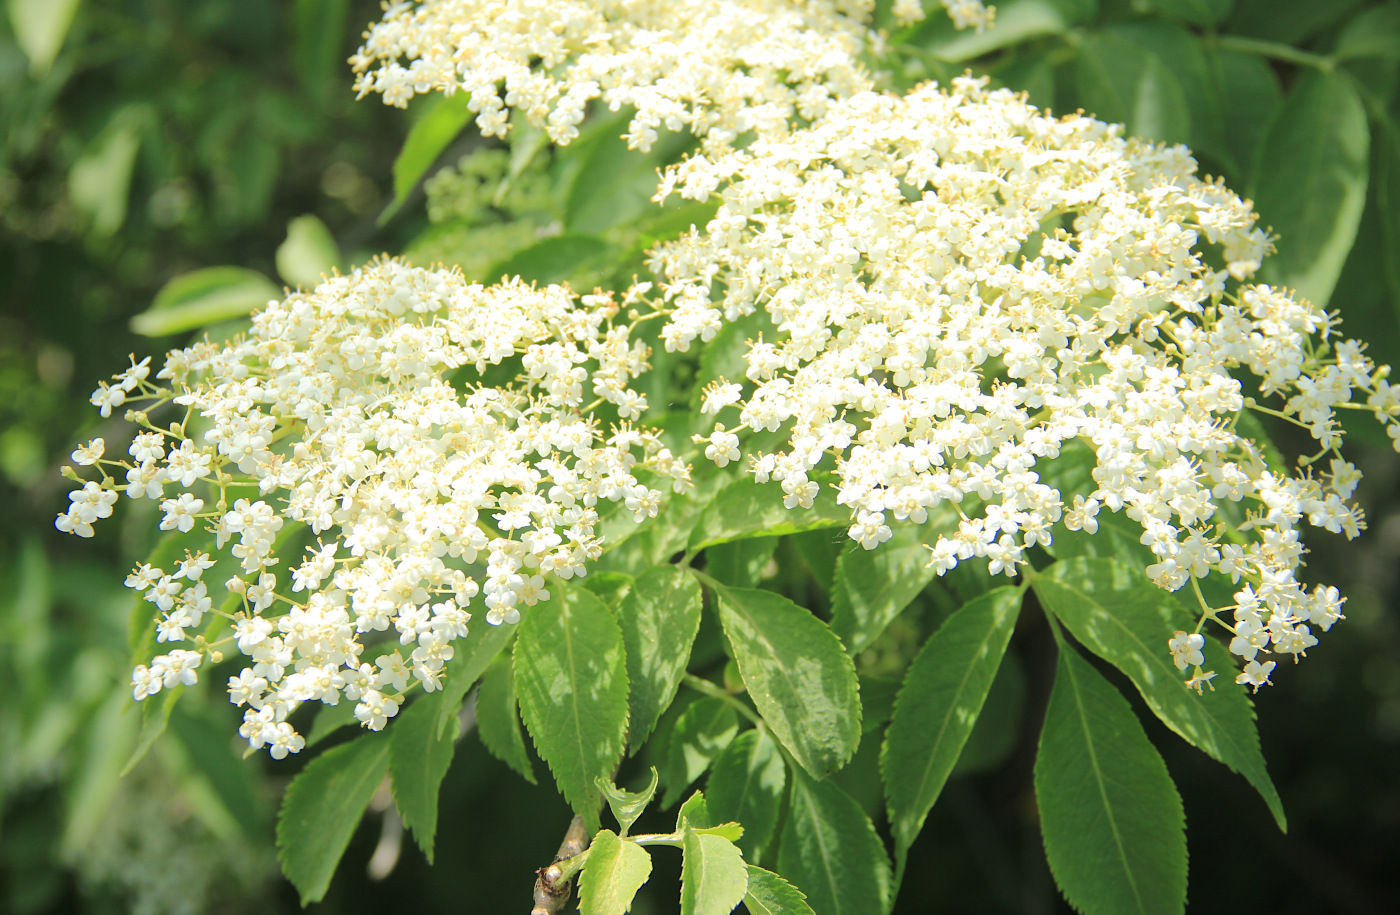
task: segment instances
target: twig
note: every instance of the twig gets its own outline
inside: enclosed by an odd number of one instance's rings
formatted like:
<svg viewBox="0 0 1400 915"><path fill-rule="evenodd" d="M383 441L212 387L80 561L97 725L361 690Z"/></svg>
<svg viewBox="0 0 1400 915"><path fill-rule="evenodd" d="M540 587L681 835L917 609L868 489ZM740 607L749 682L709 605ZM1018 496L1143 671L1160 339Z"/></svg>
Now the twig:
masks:
<svg viewBox="0 0 1400 915"><path fill-rule="evenodd" d="M557 915L562 912L570 897L572 880L572 874L565 876L558 863L574 857L584 852L588 845L589 839L582 817L576 814L570 825L551 865L538 869L534 893L534 906L530 915Z"/></svg>

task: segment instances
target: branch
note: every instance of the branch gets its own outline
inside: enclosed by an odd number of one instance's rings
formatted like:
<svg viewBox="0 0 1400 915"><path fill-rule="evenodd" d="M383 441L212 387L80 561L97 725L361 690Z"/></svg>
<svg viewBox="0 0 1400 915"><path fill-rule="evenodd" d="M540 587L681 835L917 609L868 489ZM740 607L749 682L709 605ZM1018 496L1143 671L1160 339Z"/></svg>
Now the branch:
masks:
<svg viewBox="0 0 1400 915"><path fill-rule="evenodd" d="M589 839L582 817L576 814L570 825L551 865L538 869L534 893L534 906L530 915L557 915L562 912L570 897L572 878L572 871L566 876L565 871L558 866L559 862L568 860L584 852L588 845Z"/></svg>

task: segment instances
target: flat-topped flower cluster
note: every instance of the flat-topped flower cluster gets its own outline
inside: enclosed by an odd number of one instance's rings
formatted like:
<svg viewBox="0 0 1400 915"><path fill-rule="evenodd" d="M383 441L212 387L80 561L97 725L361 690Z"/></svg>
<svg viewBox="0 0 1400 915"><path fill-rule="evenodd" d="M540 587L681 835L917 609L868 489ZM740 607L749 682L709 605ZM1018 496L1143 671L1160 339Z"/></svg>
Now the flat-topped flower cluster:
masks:
<svg viewBox="0 0 1400 915"><path fill-rule="evenodd" d="M1093 532L1101 509L1127 514L1156 559L1145 570L1160 587L1175 591L1215 572L1239 587L1233 607L1202 605L1202 620L1232 611L1233 651L1248 662L1239 681L1260 686L1273 668L1258 652L1300 656L1342 613L1336 589L1299 583L1304 523L1354 537L1364 524L1352 496L1360 474L1339 455L1338 409L1367 409L1399 436L1400 396L1354 341L1334 336L1335 318L1284 290L1248 283L1271 246L1249 205L1219 184L1198 180L1188 150L1123 139L1119 128L1084 116L1048 117L1009 91L987 91L985 80L962 78L947 91L928 85L902 97L867 92L835 104L812 126L716 156L696 155L665 174L660 195L721 202L709 225L653 253L670 315L661 337L672 351L712 338L723 324L763 308L777 331L749 342L746 377L716 381L705 393L704 410L727 420L697 439L720 464L739 458L740 432L787 430L786 449L752 454L755 477L782 485L790 508L809 506L818 490L813 471L835 464L841 502L852 510L851 538L871 549L890 537L892 523L922 523L937 506L956 505L961 521L931 547L939 573L977 557L995 573L1015 574L1031 545L1051 543L1054 525ZM1250 409L1285 418L1309 430L1320 451L1299 470L1273 466L1239 423ZM1045 465L1076 441L1093 445L1093 476L1057 488L1041 478ZM1181 668L1200 664L1198 635L1181 632L1171 648ZM1244 371L1258 379L1253 395L1235 375ZM1211 675L1195 667L1195 686Z"/></svg>
<svg viewBox="0 0 1400 915"><path fill-rule="evenodd" d="M629 145L647 151L661 130L690 130L715 149L747 133L785 132L794 120L819 118L831 101L871 87L871 78L859 58L865 50L878 47L881 39L867 27L874 0L435 0L418 4L396 3L365 33L363 45L352 59L359 94L380 93L387 104L404 106L415 94L468 92L478 127L488 136L506 136L511 108L519 111L560 145L576 137L588 103L599 98L615 111L627 106L636 110L627 135ZM986 27L992 16L979 0L942 0L958 27ZM900 2L894 12L906 22L924 17L920 3Z"/></svg>
<svg viewBox="0 0 1400 915"><path fill-rule="evenodd" d="M648 347L614 319L620 306L604 293L577 298L564 287L537 288L514 281L490 287L468 284L456 271L420 269L383 259L270 305L255 316L248 334L173 351L154 381L145 359L93 394L104 415L131 403L130 415L142 428L123 459L106 459L101 439L79 449L74 459L102 475L75 492L57 527L91 537L93 520L109 515L118 495L159 501L166 531L209 531L213 541L170 568L139 567L127 581L159 610L158 642L181 646L134 670L135 698L196 680L200 665L234 644L252 663L228 683L233 702L247 707L242 734L279 758L303 744L285 718L302 701L353 702L364 726L381 729L413 682L434 691L479 598L490 624L514 623L523 609L549 597L544 576L577 577L602 553L597 505L618 501L639 520L656 514L662 494L635 476L643 468L678 491L689 485L689 470L650 432L632 425L648 404L628 383L647 367ZM235 562L237 574L219 586L237 598L227 610L217 607L203 576L221 554ZM295 531L316 542L282 564ZM606 430L592 411L606 402L621 420ZM511 378L498 386L480 380L494 366ZM387 642L386 649L370 664L366 645ZM178 417L164 426L152 420L157 408Z"/></svg>

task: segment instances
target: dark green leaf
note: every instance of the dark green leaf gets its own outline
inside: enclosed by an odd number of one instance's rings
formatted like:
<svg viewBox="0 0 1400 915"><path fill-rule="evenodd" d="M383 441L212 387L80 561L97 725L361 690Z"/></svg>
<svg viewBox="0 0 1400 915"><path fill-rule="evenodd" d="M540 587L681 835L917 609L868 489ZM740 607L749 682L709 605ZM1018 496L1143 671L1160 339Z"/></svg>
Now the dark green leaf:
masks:
<svg viewBox="0 0 1400 915"><path fill-rule="evenodd" d="M1005 763L1016 747L1021 733L1027 687L1025 674L1021 664L1014 653L1008 652L998 670L975 726L969 735L952 773L953 778L993 771Z"/></svg>
<svg viewBox="0 0 1400 915"><path fill-rule="evenodd" d="M1086 915L1174 914L1184 911L1187 873L1184 819L1180 799L1165 766L1125 699L1084 660L1066 646L1062 651L1040 741L1035 768L1035 784L1046 854L1055 880L1072 907Z"/></svg>
<svg viewBox="0 0 1400 915"><path fill-rule="evenodd" d="M792 772L791 802L779 849L778 870L804 893L812 909L825 915L876 915L889 911L891 878L889 859L869 817L852 798L831 781L815 782L796 767Z"/></svg>
<svg viewBox="0 0 1400 915"><path fill-rule="evenodd" d="M1264 152L1251 194L1262 220L1278 237L1277 254L1267 260L1260 274L1261 280L1293 288L1320 307L1326 306L1353 242L1364 207L1369 167L1369 134L1364 106L1346 75L1311 72L1303 76L1283 104L1264 142Z"/></svg>
<svg viewBox="0 0 1400 915"><path fill-rule="evenodd" d="M720 821L734 821L743 824L745 832L739 844L748 859L759 860L772 838L779 814L786 781L786 768L776 741L762 729L750 729L739 735L714 761L707 784L707 804L714 818Z"/></svg>
<svg viewBox="0 0 1400 915"><path fill-rule="evenodd" d="M623 915L630 910L635 894L648 881L652 866L649 854L645 849L633 842L621 839L610 830L601 830L594 836L588 852L588 859L580 877L580 895L579 910L585 915Z"/></svg>
<svg viewBox="0 0 1400 915"><path fill-rule="evenodd" d="M771 537L757 540L732 541L708 547L705 553L705 566L707 573L723 584L738 587L757 587L762 579L764 570L768 565L778 546L779 538Z"/></svg>
<svg viewBox="0 0 1400 915"><path fill-rule="evenodd" d="M1269 777L1260 747L1251 704L1245 692L1226 682L1222 688L1199 695L1185 687L1182 673L1175 668L1167 646L1175 630L1191 630L1194 621L1176 599L1147 581L1139 569L1108 559L1078 559L1059 562L1034 580L1034 589L1043 606L1061 620L1084 646L1120 669L1131 679L1156 716L1187 741L1244 776L1262 795L1282 830L1287 827L1280 799ZM1224 648L1209 638L1206 644L1207 664L1228 673L1234 666Z"/></svg>
<svg viewBox="0 0 1400 915"><path fill-rule="evenodd" d="M471 626L467 636L454 642L455 656L448 666L442 689L443 698L439 707L438 731L441 735L456 720L463 700L482 674L516 635L516 626L493 626L483 620Z"/></svg>
<svg viewBox="0 0 1400 915"><path fill-rule="evenodd" d="M892 714L895 700L901 684L899 680L879 676L859 675L859 682L862 705L862 733L870 733L888 722Z"/></svg>
<svg viewBox="0 0 1400 915"><path fill-rule="evenodd" d="M1389 116L1377 122L1376 144L1376 185L1374 189L1380 226L1380 239L1383 255L1381 260L1390 294L1391 315L1396 315L1395 309L1400 309L1400 126ZM1389 334L1394 335L1394 319L1389 322ZM1390 340L1392 348L1399 341ZM1380 358L1372 351L1373 358Z"/></svg>
<svg viewBox="0 0 1400 915"><path fill-rule="evenodd" d="M1230 18L1228 30L1293 45L1301 45L1305 40L1346 16L1351 9L1361 4L1365 0L1329 0L1322 2L1315 0L1235 0L1233 12Z"/></svg>
<svg viewBox="0 0 1400 915"><path fill-rule="evenodd" d="M1400 57L1400 5L1391 4L1366 10L1349 20L1339 35L1333 53L1333 58L1340 61L1360 58L1377 57L1392 59Z"/></svg>
<svg viewBox="0 0 1400 915"><path fill-rule="evenodd" d="M1191 118L1186 96L1178 77L1165 60L1138 42L1109 31L1092 34L1081 46L1078 61L1078 85L1081 104L1097 117L1107 121L1124 123L1130 135L1165 143L1189 143L1191 139Z"/></svg>
<svg viewBox="0 0 1400 915"><path fill-rule="evenodd" d="M850 510L836 504L835 495L829 487L823 486L811 509L790 510L784 506L784 492L776 483L760 484L746 476L725 487L706 510L690 535L689 548L691 552L724 542L761 537L777 536L823 528L849 526Z"/></svg>
<svg viewBox="0 0 1400 915"><path fill-rule="evenodd" d="M350 0L296 0L293 10L294 22L294 55L299 76L310 94L323 101L329 101L332 88L339 89L342 81L343 51Z"/></svg>
<svg viewBox="0 0 1400 915"><path fill-rule="evenodd" d="M1207 65L1220 106L1224 142L1230 157L1224 161L1233 166L1234 171L1226 176L1234 186L1249 186L1261 143L1281 103L1283 95L1278 76L1268 62L1258 56L1220 49L1206 49Z"/></svg>
<svg viewBox="0 0 1400 915"><path fill-rule="evenodd" d="M173 279L160 290L149 309L131 319L131 331L146 336L159 337L184 332L250 313L282 297L282 290L260 272L240 267L210 267L184 274Z"/></svg>
<svg viewBox="0 0 1400 915"><path fill-rule="evenodd" d="M440 691L420 698L397 716L390 730L390 755L391 783L396 804L404 823L412 832L429 863L434 859L434 844L437 822L439 789L453 758L458 731L455 727L442 734L438 729L440 705L445 696Z"/></svg>
<svg viewBox="0 0 1400 915"><path fill-rule="evenodd" d="M702 598L700 586L682 570L670 565L660 565L647 570L636 581L623 603L618 616L626 646L626 661L630 690L628 700L630 719L629 747L635 752L651 733L662 711L670 704L685 670L700 623Z"/></svg>
<svg viewBox="0 0 1400 915"><path fill-rule="evenodd" d="M368 733L317 756L288 786L279 815L277 830L277 849L283 872L298 890L303 906L321 900L360 820L389 766L391 735Z"/></svg>
<svg viewBox="0 0 1400 915"><path fill-rule="evenodd" d="M1216 24L1229 15L1234 0L1149 0L1150 6L1165 15L1183 20L1198 26L1208 26Z"/></svg>
<svg viewBox="0 0 1400 915"><path fill-rule="evenodd" d="M650 803L654 795L659 782L659 771L654 766L650 768L650 779L646 788L639 792L631 792L619 788L609 779L601 778L597 779L598 787L607 801L614 816L620 824L621 835L626 836L632 825Z"/></svg>
<svg viewBox="0 0 1400 915"><path fill-rule="evenodd" d="M1019 588L1000 587L963 606L943 623L912 662L901 689L882 749L881 762L891 828L895 838L897 870L901 870L905 855L942 790L979 715L1015 626L1023 593Z"/></svg>
<svg viewBox="0 0 1400 915"><path fill-rule="evenodd" d="M342 727L350 725L360 725L354 714L355 702L343 701L333 705L322 704L317 710L310 729L305 739L307 747L314 746Z"/></svg>
<svg viewBox="0 0 1400 915"><path fill-rule="evenodd" d="M838 559L831 589L831 627L853 656L867 648L937 574L929 564L930 553L927 545L955 528L958 520L956 512L951 506L940 506L926 525L897 525L890 540L873 550L867 550L853 542L848 544Z"/></svg>
<svg viewBox="0 0 1400 915"><path fill-rule="evenodd" d="M527 283L552 284L565 282L581 272L599 267L613 250L608 243L595 237L580 235L558 235L543 239L488 268L485 275L491 282L506 277L518 277Z"/></svg>
<svg viewBox="0 0 1400 915"><path fill-rule="evenodd" d="M206 781L228 817L239 826L245 838L257 842L265 842L265 830L268 824L266 799L260 794L254 781L255 770L244 762L233 750L225 728L226 720L207 707L191 712L182 706L173 708L169 723L169 732L176 738L198 776Z"/></svg>
<svg viewBox="0 0 1400 915"><path fill-rule="evenodd" d="M744 903L751 915L815 915L802 892L780 876L750 863L748 869L748 887Z"/></svg>
<svg viewBox="0 0 1400 915"><path fill-rule="evenodd" d="M732 706L718 698L703 698L688 706L671 732L667 767L664 780L664 806L670 806L677 802L686 789L708 768L713 760L733 739L738 731L738 715Z"/></svg>
<svg viewBox="0 0 1400 915"><path fill-rule="evenodd" d="M690 827L684 829L681 901L681 915L728 915L744 899L748 882L748 873L740 850L728 839L718 835L699 833Z"/></svg>
<svg viewBox="0 0 1400 915"><path fill-rule="evenodd" d="M476 697L476 715L477 729L483 744L492 755L506 763L530 783L537 783L520 728L512 668L508 658L503 657L493 663L481 680Z"/></svg>
<svg viewBox="0 0 1400 915"><path fill-rule="evenodd" d="M589 591L560 582L554 599L530 609L522 619L514 655L515 683L523 718L541 758L548 764L564 796L592 832L598 830L601 796L594 779L611 776L622 753L626 734L628 689L623 635L613 614Z"/></svg>
<svg viewBox="0 0 1400 915"><path fill-rule="evenodd" d="M383 224L397 212L417 184L446 148L461 132L473 115L468 106L470 95L464 91L449 97L435 94L426 104L430 105L412 126L393 166L394 199L379 217L379 224Z"/></svg>
<svg viewBox="0 0 1400 915"><path fill-rule="evenodd" d="M719 617L751 699L775 735L801 765L819 779L840 768L854 752L860 740L861 711L855 667L836 636L810 612L773 592L718 586Z"/></svg>

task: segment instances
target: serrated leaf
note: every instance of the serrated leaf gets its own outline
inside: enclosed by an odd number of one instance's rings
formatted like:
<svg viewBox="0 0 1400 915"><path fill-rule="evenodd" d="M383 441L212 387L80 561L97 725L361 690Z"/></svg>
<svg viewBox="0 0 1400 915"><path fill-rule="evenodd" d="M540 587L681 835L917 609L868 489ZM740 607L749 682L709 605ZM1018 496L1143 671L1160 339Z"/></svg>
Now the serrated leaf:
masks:
<svg viewBox="0 0 1400 915"><path fill-rule="evenodd" d="M786 767L777 743L764 729L749 729L734 739L714 761L706 786L707 806L716 820L742 822L745 832L739 844L748 859L759 860L773 837L780 811L786 782Z"/></svg>
<svg viewBox="0 0 1400 915"><path fill-rule="evenodd" d="M930 553L926 544L936 541L938 535L956 527L958 516L953 507L944 505L934 510L932 520L924 525L897 525L890 540L871 551L855 543L848 544L837 560L831 588L831 627L853 656L867 648L937 574L929 564Z"/></svg>
<svg viewBox="0 0 1400 915"><path fill-rule="evenodd" d="M737 907L747 893L748 872L739 848L730 840L719 835L698 832L688 826L684 831L681 900L681 915L727 915Z"/></svg>
<svg viewBox="0 0 1400 915"><path fill-rule="evenodd" d="M440 785L450 766L455 750L457 728L440 734L437 727L439 708L443 695L440 691L425 696L412 703L396 717L389 734L391 785L397 808L404 823L412 832L429 863L433 862Z"/></svg>
<svg viewBox="0 0 1400 915"><path fill-rule="evenodd" d="M476 714L477 730L483 744L492 755L504 762L531 784L538 784L521 733L517 709L517 701L512 668L508 658L498 658L483 676L476 695Z"/></svg>
<svg viewBox="0 0 1400 915"><path fill-rule="evenodd" d="M554 599L530 609L521 620L514 655L514 673L521 714L541 758L548 764L563 795L592 833L598 829L601 796L594 779L611 775L622 754L626 735L628 690L623 635L613 614L589 591L560 582Z"/></svg>
<svg viewBox="0 0 1400 915"><path fill-rule="evenodd" d="M881 752L881 769L886 789L887 807L895 843L896 871L902 876L904 858L948 778L979 715L1014 630L1022 597L1022 589L1002 586L963 606L942 624L911 663L899 694Z"/></svg>
<svg viewBox="0 0 1400 915"><path fill-rule="evenodd" d="M706 509L690 535L688 548L692 553L715 544L761 537L772 537L824 528L848 526L850 522L850 511L836 503L834 494L829 487L822 487L811 509L788 510L784 505L784 494L780 486L772 483L760 484L746 476L726 486Z"/></svg>
<svg viewBox="0 0 1400 915"><path fill-rule="evenodd" d="M637 578L622 604L618 617L626 647L626 659L629 688L628 702L630 723L629 746L634 753L651 733L662 711L671 703L687 665L700 622L702 603L701 587L683 569L667 564L653 567Z"/></svg>
<svg viewBox="0 0 1400 915"><path fill-rule="evenodd" d="M804 893L812 909L827 915L878 915L890 909L890 861L871 821L859 804L832 781L814 781L798 768L792 770L791 802L779 849L778 870Z"/></svg>
<svg viewBox="0 0 1400 915"><path fill-rule="evenodd" d="M815 915L804 894L781 876L752 864L748 864L748 886L744 904L751 915Z"/></svg>
<svg viewBox="0 0 1400 915"><path fill-rule="evenodd" d="M1319 307L1326 307L1354 239L1364 208L1369 168L1369 132L1364 108L1355 88L1344 74L1308 72L1298 82L1279 111L1263 145L1264 152L1251 192L1261 221L1277 235L1277 253L1266 261L1259 275L1263 281L1293 288Z"/></svg>
<svg viewBox="0 0 1400 915"><path fill-rule="evenodd" d="M709 812L707 802L703 792L697 790L683 803L678 811L677 817L676 832L681 832L687 827L696 829L707 828L715 825L715 820Z"/></svg>
<svg viewBox="0 0 1400 915"><path fill-rule="evenodd" d="M615 818L619 823L622 836L626 836L632 825L650 803L654 795L659 782L659 772L653 765L650 769L650 780L646 788L639 792L631 792L619 788L609 779L600 777L596 781L600 790L607 801Z"/></svg>
<svg viewBox="0 0 1400 915"><path fill-rule="evenodd" d="M284 281L293 286L299 286L310 289L316 286L340 264L341 254L335 239L323 222L314 215L307 214L294 218L289 222L286 237L275 253L275 262L278 273Z"/></svg>
<svg viewBox="0 0 1400 915"><path fill-rule="evenodd" d="M516 626L497 626L481 621L470 627L468 634L454 643L454 659L448 663L442 689L443 698L439 707L438 730L440 736L456 720L465 697L483 673L516 635Z"/></svg>
<svg viewBox="0 0 1400 915"><path fill-rule="evenodd" d="M1150 743L1126 699L1067 645L1062 651L1039 745L1034 774L1044 844L1053 876L1069 904L1085 915L1169 915L1184 912L1187 872L1184 818L1180 798L1160 756Z"/></svg>
<svg viewBox="0 0 1400 915"><path fill-rule="evenodd" d="M651 872L652 864L649 853L636 843L619 838L617 834L605 829L598 832L594 837L588 851L588 859L580 877L580 897L579 910L585 915L623 915L630 910L636 893L647 881Z"/></svg>
<svg viewBox="0 0 1400 915"><path fill-rule="evenodd" d="M402 206L419 181L447 147L461 132L473 115L468 106L470 95L466 92L460 92L450 97L435 94L427 104L430 106L412 126L393 165L394 198L377 219L379 225L385 224Z"/></svg>
<svg viewBox="0 0 1400 915"><path fill-rule="evenodd" d="M322 754L308 764L288 786L279 815L277 829L277 849L283 872L297 889L303 906L321 900L364 812L388 769L391 742L387 735L367 733Z"/></svg>
<svg viewBox="0 0 1400 915"><path fill-rule="evenodd" d="M686 707L671 733L664 783L664 806L672 806L693 782L708 769L712 761L733 739L738 731L738 714L732 706L717 698L703 698Z"/></svg>
<svg viewBox="0 0 1400 915"><path fill-rule="evenodd" d="M1176 629L1192 629L1193 621L1176 599L1145 580L1140 570L1112 560L1082 558L1055 563L1032 583L1042 605L1060 619L1083 646L1113 664L1131 679L1153 713L1182 738L1245 777L1263 797L1280 828L1286 831L1286 819L1278 794L1268 774L1259 743L1252 704L1244 691L1226 683L1222 688L1199 695L1185 687L1182 674L1174 666L1167 644ZM1225 672L1233 669L1231 658L1222 646L1208 638L1205 648L1208 665Z"/></svg>
<svg viewBox="0 0 1400 915"><path fill-rule="evenodd" d="M133 332L145 336L160 337L192 330L232 318L246 315L282 297L282 290L264 275L246 268L222 266L200 269L174 278L158 292L149 310L131 318L130 327Z"/></svg>
<svg viewBox="0 0 1400 915"><path fill-rule="evenodd" d="M628 574L612 571L592 572L580 580L577 584L597 595L611 610L618 611L634 583L634 578Z"/></svg>
<svg viewBox="0 0 1400 915"><path fill-rule="evenodd" d="M80 0L8 0L7 5L11 28L18 43L28 59L31 78L38 79L47 74L64 42Z"/></svg>
<svg viewBox="0 0 1400 915"><path fill-rule="evenodd" d="M720 620L752 700L773 733L801 765L819 779L844 766L860 741L861 711L855 667L835 634L809 611L773 592L717 586Z"/></svg>

